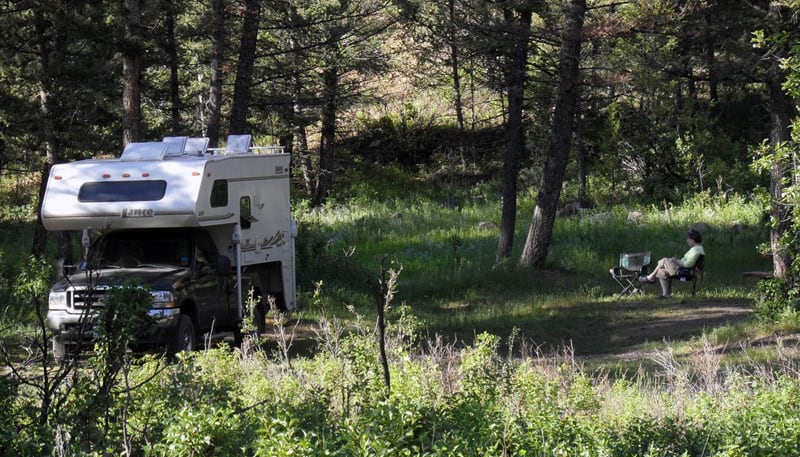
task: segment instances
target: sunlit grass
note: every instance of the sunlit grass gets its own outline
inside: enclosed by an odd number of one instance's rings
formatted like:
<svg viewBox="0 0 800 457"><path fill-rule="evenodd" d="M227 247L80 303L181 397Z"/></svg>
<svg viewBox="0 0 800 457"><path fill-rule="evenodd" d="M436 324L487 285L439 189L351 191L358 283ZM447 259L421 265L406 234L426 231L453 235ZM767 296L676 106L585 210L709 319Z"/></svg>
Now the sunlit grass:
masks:
<svg viewBox="0 0 800 457"><path fill-rule="evenodd" d="M767 240L768 231L763 221L764 209L759 201L736 196L726 200L702 193L681 204L644 207L597 208L573 217L557 219L545 270L520 269L518 261L527 233L534 202L527 196L520 197L513 256L498 263L495 258L500 218L499 199L470 199L469 192L391 171L385 179L378 174L357 185L362 191L355 197L330 204L323 208L296 214L302 223L308 226L321 252L302 275L324 281L335 293L323 299L326 310L345 316L352 305L368 316L375 311L377 284L381 263L402 269L395 298L419 316L425 333L470 341L474 335L485 331L505 338L518 328L522 336L547 345L572 344L585 353L634 350L665 341L630 341L616 335L601 336L622 321L645 322L660 313L646 306L662 306L654 300L657 285L649 286L649 296L618 297L619 288L607 271L617 265L620 252L651 251L653 264L662 256L680 256L686 251L685 232L691 225L701 226L707 256L705 276L699 281L697 298L691 296L691 285L675 283L676 303L694 306L706 302L725 302L748 306L754 283L743 280L741 271L771 269L770 262L760 256L756 247ZM759 325L755 323L733 334L752 334ZM690 340L702 331L702 327L697 334L679 335L679 341ZM448 197L459 196L458 206L449 205ZM667 312L679 319L682 311L677 308Z"/></svg>

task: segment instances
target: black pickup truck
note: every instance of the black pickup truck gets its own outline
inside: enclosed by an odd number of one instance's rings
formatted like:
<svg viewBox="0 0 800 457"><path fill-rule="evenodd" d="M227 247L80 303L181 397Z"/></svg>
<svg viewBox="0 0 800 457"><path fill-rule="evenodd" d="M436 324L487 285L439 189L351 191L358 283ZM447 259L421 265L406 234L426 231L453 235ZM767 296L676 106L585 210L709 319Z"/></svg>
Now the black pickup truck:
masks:
<svg viewBox="0 0 800 457"><path fill-rule="evenodd" d="M86 257L75 270L61 279L50 289L47 319L48 327L54 332L53 351L56 359L64 358L70 345L87 347L97 335L93 321L97 310L104 305L104 294L112 288L133 283L147 289L152 297L152 305L147 318L151 323L147 331L138 337L137 344L165 346L168 354L191 350L196 345L199 335L212 331L238 331L242 314L239 309L236 292L236 278L229 257L220 254L210 236L204 229L161 229L122 230L106 233L93 242ZM265 309L263 303L253 311L257 329L262 330ZM243 291L257 283L259 278L248 276L246 272L242 277Z"/></svg>

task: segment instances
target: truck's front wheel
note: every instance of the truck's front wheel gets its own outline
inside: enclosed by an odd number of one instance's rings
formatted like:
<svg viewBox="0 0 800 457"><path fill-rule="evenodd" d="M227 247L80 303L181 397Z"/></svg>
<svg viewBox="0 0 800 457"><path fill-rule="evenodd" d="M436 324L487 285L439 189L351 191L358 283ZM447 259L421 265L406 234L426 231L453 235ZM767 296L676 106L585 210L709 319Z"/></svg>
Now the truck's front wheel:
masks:
<svg viewBox="0 0 800 457"><path fill-rule="evenodd" d="M167 353L171 357L180 352L189 352L193 350L196 343L195 339L196 335L194 325L190 317L184 314L179 316L174 333L168 343Z"/></svg>
<svg viewBox="0 0 800 457"><path fill-rule="evenodd" d="M55 362L59 363L63 363L66 358L66 343L58 336L54 336L52 340L52 351Z"/></svg>

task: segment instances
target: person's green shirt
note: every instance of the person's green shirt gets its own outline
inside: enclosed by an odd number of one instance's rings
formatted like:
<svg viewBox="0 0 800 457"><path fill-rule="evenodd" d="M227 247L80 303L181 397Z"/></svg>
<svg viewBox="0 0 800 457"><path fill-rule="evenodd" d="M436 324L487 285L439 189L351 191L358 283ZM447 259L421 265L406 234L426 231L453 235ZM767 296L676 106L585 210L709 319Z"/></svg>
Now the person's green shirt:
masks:
<svg viewBox="0 0 800 457"><path fill-rule="evenodd" d="M682 264L687 268L692 268L694 266L701 255L705 255L705 253L702 245L695 245L688 250L685 254L681 260Z"/></svg>

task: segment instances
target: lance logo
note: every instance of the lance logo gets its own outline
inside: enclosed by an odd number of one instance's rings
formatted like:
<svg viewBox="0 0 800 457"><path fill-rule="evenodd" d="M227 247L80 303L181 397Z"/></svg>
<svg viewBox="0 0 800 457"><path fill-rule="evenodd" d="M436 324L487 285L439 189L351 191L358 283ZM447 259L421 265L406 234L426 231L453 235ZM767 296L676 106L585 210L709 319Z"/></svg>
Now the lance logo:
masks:
<svg viewBox="0 0 800 457"><path fill-rule="evenodd" d="M126 208L122 210L121 217L124 218L139 218L154 217L154 210L151 208Z"/></svg>

